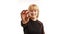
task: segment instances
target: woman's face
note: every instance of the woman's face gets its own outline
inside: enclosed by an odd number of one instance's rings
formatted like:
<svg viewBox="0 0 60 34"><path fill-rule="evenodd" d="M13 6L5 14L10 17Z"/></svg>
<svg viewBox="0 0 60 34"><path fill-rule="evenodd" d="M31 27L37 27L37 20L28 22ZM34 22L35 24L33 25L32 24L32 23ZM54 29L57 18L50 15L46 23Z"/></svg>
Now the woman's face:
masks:
<svg viewBox="0 0 60 34"><path fill-rule="evenodd" d="M37 18L38 12L38 10L31 10L29 11L30 15L30 16L32 19Z"/></svg>

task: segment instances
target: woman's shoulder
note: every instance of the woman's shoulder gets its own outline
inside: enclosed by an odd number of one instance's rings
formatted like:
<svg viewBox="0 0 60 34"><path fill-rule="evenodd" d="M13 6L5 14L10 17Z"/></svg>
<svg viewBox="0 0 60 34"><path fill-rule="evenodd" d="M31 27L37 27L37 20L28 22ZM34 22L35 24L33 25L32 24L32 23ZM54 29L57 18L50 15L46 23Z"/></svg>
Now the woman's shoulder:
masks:
<svg viewBox="0 0 60 34"><path fill-rule="evenodd" d="M37 20L38 23L42 25L44 24L41 22L42 21Z"/></svg>

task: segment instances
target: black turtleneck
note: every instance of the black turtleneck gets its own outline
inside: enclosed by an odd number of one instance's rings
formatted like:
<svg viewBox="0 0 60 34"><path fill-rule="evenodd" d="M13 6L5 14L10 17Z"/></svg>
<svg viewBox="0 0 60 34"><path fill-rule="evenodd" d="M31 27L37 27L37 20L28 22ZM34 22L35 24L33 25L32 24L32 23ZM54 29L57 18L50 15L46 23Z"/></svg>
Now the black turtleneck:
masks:
<svg viewBox="0 0 60 34"><path fill-rule="evenodd" d="M30 20L27 24L23 24L21 20L21 24L24 30L24 34L44 34L44 30L43 25L40 21L36 20L37 21L32 21L30 18Z"/></svg>

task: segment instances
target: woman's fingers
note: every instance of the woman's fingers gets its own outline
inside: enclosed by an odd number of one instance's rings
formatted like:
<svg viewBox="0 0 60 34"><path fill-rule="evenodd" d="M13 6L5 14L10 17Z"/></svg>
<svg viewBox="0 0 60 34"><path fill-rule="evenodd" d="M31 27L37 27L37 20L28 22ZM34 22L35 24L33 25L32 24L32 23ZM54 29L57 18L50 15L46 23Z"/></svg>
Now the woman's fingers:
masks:
<svg viewBox="0 0 60 34"><path fill-rule="evenodd" d="M23 10L21 13L22 20L26 23L29 21L28 12L29 14L28 10Z"/></svg>

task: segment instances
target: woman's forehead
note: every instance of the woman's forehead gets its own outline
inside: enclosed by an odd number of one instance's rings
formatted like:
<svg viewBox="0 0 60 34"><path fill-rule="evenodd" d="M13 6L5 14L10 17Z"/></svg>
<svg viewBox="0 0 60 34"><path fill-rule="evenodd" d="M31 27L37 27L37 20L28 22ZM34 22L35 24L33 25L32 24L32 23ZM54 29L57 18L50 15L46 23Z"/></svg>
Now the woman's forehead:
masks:
<svg viewBox="0 0 60 34"><path fill-rule="evenodd" d="M38 10L38 7L33 6L31 7L30 8L29 10Z"/></svg>

